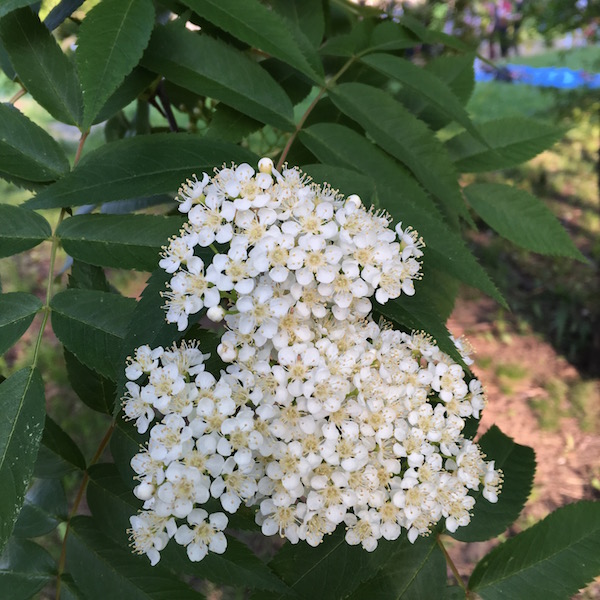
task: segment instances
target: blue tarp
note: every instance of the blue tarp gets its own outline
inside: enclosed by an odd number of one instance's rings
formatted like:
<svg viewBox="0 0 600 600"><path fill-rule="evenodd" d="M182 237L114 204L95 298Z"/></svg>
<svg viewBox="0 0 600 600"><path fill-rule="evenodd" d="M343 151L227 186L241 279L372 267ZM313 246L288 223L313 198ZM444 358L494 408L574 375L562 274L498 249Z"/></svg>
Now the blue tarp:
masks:
<svg viewBox="0 0 600 600"><path fill-rule="evenodd" d="M477 60L475 66L475 81L486 81L499 80L532 85L540 87L549 87L563 89L573 89L583 87L591 89L600 89L600 74L592 74L581 70L577 71L563 67L533 67L524 65L508 64L495 70Z"/></svg>

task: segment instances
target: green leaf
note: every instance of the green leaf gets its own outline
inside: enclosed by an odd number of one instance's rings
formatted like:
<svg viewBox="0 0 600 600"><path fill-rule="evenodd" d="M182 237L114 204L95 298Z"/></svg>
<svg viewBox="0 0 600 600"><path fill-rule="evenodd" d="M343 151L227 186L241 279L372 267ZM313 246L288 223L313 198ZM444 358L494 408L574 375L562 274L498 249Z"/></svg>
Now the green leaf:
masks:
<svg viewBox="0 0 600 600"><path fill-rule="evenodd" d="M139 62L150 38L154 23L154 8L151 0L103 0L87 14L80 27L75 57L82 88L84 109L81 129L87 130L107 100Z"/></svg>
<svg viewBox="0 0 600 600"><path fill-rule="evenodd" d="M444 81L464 105L466 105L473 92L475 84L474 75L474 55L470 53L452 56L444 55L435 58L426 64L425 69L431 72Z"/></svg>
<svg viewBox="0 0 600 600"><path fill-rule="evenodd" d="M471 286L479 289L506 307L506 302L487 273L467 247L461 236L448 228L445 223L414 205L407 202L400 207L398 205L398 190L388 187L380 186L378 190L381 206L389 211L396 221L401 220L405 226L409 224L414 226L423 238L426 244L424 261L429 261L437 268ZM398 216L397 211L401 211Z"/></svg>
<svg viewBox="0 0 600 600"><path fill-rule="evenodd" d="M293 23L297 29L301 30L314 47L318 47L323 38L325 27L325 20L323 12L323 4L321 0L271 0L270 3L274 10Z"/></svg>
<svg viewBox="0 0 600 600"><path fill-rule="evenodd" d="M448 274L472 286L480 289L504 305L504 300L485 271L466 247L463 240L443 222L431 200L401 166L359 134L345 127L333 124L317 124L300 133L300 140L323 162L352 168L372 178L377 188L379 205L389 211L395 222L402 221L405 227L409 225L415 227L426 243L425 259Z"/></svg>
<svg viewBox="0 0 600 600"><path fill-rule="evenodd" d="M90 289L108 292L115 290L110 285L102 268L75 260L74 259L68 279L68 289Z"/></svg>
<svg viewBox="0 0 600 600"><path fill-rule="evenodd" d="M390 556L385 564L375 577L361 584L353 594L349 596L349 600L417 600L442 598L446 584L446 564L444 556L436 541L437 535L433 534L426 538L419 537L413 545L404 537L398 540L390 549Z"/></svg>
<svg viewBox="0 0 600 600"><path fill-rule="evenodd" d="M0 6L0 18L13 11L17 9L35 4L35 0L4 0Z"/></svg>
<svg viewBox="0 0 600 600"><path fill-rule="evenodd" d="M64 53L50 32L40 21L37 15L28 8L23 8L10 13L0 20L0 36L14 68L23 84L34 99L56 119L66 123L76 125L80 123L82 108L82 101L78 78L74 65Z"/></svg>
<svg viewBox="0 0 600 600"><path fill-rule="evenodd" d="M341 167L323 164L302 165L301 170L310 175L317 184L328 184L334 189L336 189L346 196L353 194L357 194L367 206L372 203L376 195L376 188L375 183L372 179L353 170Z"/></svg>
<svg viewBox="0 0 600 600"><path fill-rule="evenodd" d="M184 4L215 25L248 44L285 62L317 82L321 82L323 77L323 69L317 53L305 35L292 23L268 8L257 0L184 0Z"/></svg>
<svg viewBox="0 0 600 600"><path fill-rule="evenodd" d="M29 600L49 582L55 577L56 564L54 560L48 552L36 543L28 540L11 539L0 557L0 596L12 600Z"/></svg>
<svg viewBox="0 0 600 600"><path fill-rule="evenodd" d="M326 537L320 545L314 548L305 543L294 544L286 543L269 564L272 568L294 592L295 597L305 600L314 599L317 588L319 600L338 600L348 596L364 581L372 577L382 568L395 544L381 540L376 550L372 552L366 552L361 547L348 545L344 538L345 532L343 527L338 527L334 533ZM273 596L273 598L282 598L286 596Z"/></svg>
<svg viewBox="0 0 600 600"><path fill-rule="evenodd" d="M51 236L52 232L49 224L41 215L21 207L4 204L0 204L0 258L16 254L34 247Z"/></svg>
<svg viewBox="0 0 600 600"><path fill-rule="evenodd" d="M0 384L0 403L3 415L0 421L0 493L0 551L3 549L12 532L18 514L21 509L32 474L42 434L45 411L44 389L42 378L36 369L28 367L15 373Z"/></svg>
<svg viewBox="0 0 600 600"><path fill-rule="evenodd" d="M498 427L493 426L479 439L478 443L488 460L494 460L496 469L502 470L503 476L503 483L497 504L492 504L482 497L480 492L474 494L477 500L471 521L468 526L459 528L455 533L451 534L454 538L464 542L484 541L492 538L504 532L518 517L531 491L536 467L535 454L532 448L516 444L513 439L503 434Z"/></svg>
<svg viewBox="0 0 600 600"><path fill-rule="evenodd" d="M182 216L167 217L155 215L119 215L94 214L74 216L63 221L58 228L56 234L61 240L63 247L68 254L79 260L98 266L153 271L159 264L161 247L168 245L169 237L179 232L185 220Z"/></svg>
<svg viewBox="0 0 600 600"><path fill-rule="evenodd" d="M53 208L67 206L79 206L171 192L177 189L183 181L194 173L200 173L204 170L212 172L213 168L229 161L257 163L255 155L235 145L214 140L205 140L189 134L164 133L121 140L102 146L86 155L72 172L25 203L30 208Z"/></svg>
<svg viewBox="0 0 600 600"><path fill-rule="evenodd" d="M293 130L293 107L285 92L259 64L237 50L218 40L171 25L171 26L156 28L142 62L143 66L165 77L170 81L197 94L214 98L257 120L285 130Z"/></svg>
<svg viewBox="0 0 600 600"><path fill-rule="evenodd" d="M474 72L474 53L451 56L445 55L434 58L425 65L425 70L433 74L445 83L458 99L462 106L466 105L473 91L475 85ZM439 109L422 95L405 87L395 94L396 98L400 100L407 108L436 131L446 126L452 120L446 111ZM478 139L482 142L482 136L478 129Z"/></svg>
<svg viewBox="0 0 600 600"><path fill-rule="evenodd" d="M226 553L219 555L210 552L202 561L193 563L188 559L185 549L173 543L164 551L164 559L165 565L178 572L195 577L207 579L214 583L275 592L287 595L290 591L284 582L275 575L268 566L252 553L247 546L232 536L228 536Z"/></svg>
<svg viewBox="0 0 600 600"><path fill-rule="evenodd" d="M76 585L69 573L63 573L61 577L61 598L64 600L86 600L86 599L82 592Z"/></svg>
<svg viewBox="0 0 600 600"><path fill-rule="evenodd" d="M177 579L168 571L159 565L151 567L147 558L134 555L129 548L116 545L98 529L94 519L80 516L74 518L71 522L70 534L67 541L67 568L77 585L88 600L104 600L108 597L113 598L126 598L130 600L201 600L202 596Z"/></svg>
<svg viewBox="0 0 600 600"><path fill-rule="evenodd" d="M84 404L96 411L106 414L112 414L115 401L116 388L114 383L108 379L100 375L80 362L73 354L65 350L65 359L67 372L69 380L73 389Z"/></svg>
<svg viewBox="0 0 600 600"><path fill-rule="evenodd" d="M66 432L50 417L46 415L41 443L35 466L34 475L38 478L56 479L75 470L85 470L86 462L78 446Z"/></svg>
<svg viewBox="0 0 600 600"><path fill-rule="evenodd" d="M36 182L54 181L66 173L70 168L69 163L62 149L57 142L40 127L30 120L14 107L3 102L0 106L0 162L3 172L15 177Z"/></svg>
<svg viewBox="0 0 600 600"><path fill-rule="evenodd" d="M355 23L349 31L328 38L320 51L322 55L329 56L333 56L350 58L356 55L368 52L368 48L373 30L373 21L366 18Z"/></svg>
<svg viewBox="0 0 600 600"><path fill-rule="evenodd" d="M566 231L551 211L542 201L525 191L508 185L489 183L468 185L464 190L467 200L483 220L492 228L505 238L526 249L543 254L571 257L586 262L585 258L575 246Z"/></svg>
<svg viewBox="0 0 600 600"><path fill-rule="evenodd" d="M409 168L424 187L434 195L451 214L457 214L468 219L468 213L461 194L456 172L441 143L424 123L420 121L387 93L377 88L358 83L345 83L337 86L331 93L331 98L338 108L361 125L378 145L394 156Z"/></svg>
<svg viewBox="0 0 600 600"><path fill-rule="evenodd" d="M434 29L429 29L416 18L409 14L405 13L400 20L400 24L413 33L419 39L424 43L433 45L442 44L450 48L464 52L472 52L473 48L455 36L449 35Z"/></svg>
<svg viewBox="0 0 600 600"><path fill-rule="evenodd" d="M14 536L21 538L29 538L41 536L54 530L60 522L66 520L68 511L67 502L62 483L57 479L36 479L26 494L23 507L15 525Z"/></svg>
<svg viewBox="0 0 600 600"><path fill-rule="evenodd" d="M477 593L484 600L504 600L508 598L525 598L529 600L568 599L600 573L600 502L588 502L582 501L559 508L541 521L495 548L478 563L469 582L469 588Z"/></svg>
<svg viewBox="0 0 600 600"><path fill-rule="evenodd" d="M87 501L96 523L100 525L104 533L124 548L128 544L128 535L127 530L130 526L129 518L141 509L142 503L134 496L132 488L124 483L115 464L105 463L91 466L89 470L90 479L87 490Z"/></svg>
<svg viewBox="0 0 600 600"><path fill-rule="evenodd" d="M35 315L42 306L42 302L36 297L30 294L19 292L14 292L0 295L0 356L17 341L21 338L32 322Z"/></svg>
<svg viewBox="0 0 600 600"><path fill-rule="evenodd" d="M388 20L377 24L373 29L368 47L368 52L383 51L389 51L400 50L415 47L418 43L417 38L407 29L397 22Z"/></svg>
<svg viewBox="0 0 600 600"><path fill-rule="evenodd" d="M411 297L403 296L401 298L389 301L384 305L377 304L374 308L375 312L395 323L405 327L412 331L424 331L432 337L440 349L460 364L465 365L454 344L450 339L450 334L440 316L415 295Z"/></svg>
<svg viewBox="0 0 600 600"><path fill-rule="evenodd" d="M131 467L130 462L133 456L139 452L143 439L137 431L133 423L118 418L110 440L110 450L120 475L121 481L125 482L133 498L133 490L136 474Z"/></svg>
<svg viewBox="0 0 600 600"><path fill-rule="evenodd" d="M482 137L487 142L487 146L475 138L468 132L461 133L448 140L445 144L448 152L456 167L461 172L477 172L504 169L518 165L531 159L544 150L550 147L562 137L564 131L552 125L529 118L515 116L490 121L477 125Z"/></svg>
<svg viewBox="0 0 600 600"><path fill-rule="evenodd" d="M208 127L205 133L205 137L211 139L218 139L229 142L236 143L246 136L262 127L262 123L220 102L213 114Z"/></svg>
<svg viewBox="0 0 600 600"><path fill-rule="evenodd" d="M125 333L135 306L135 300L115 294L93 290L71 289L58 294L51 300L53 331L63 345L85 365L111 380L116 380L117 373L124 367L120 364L121 350Z"/></svg>
<svg viewBox="0 0 600 600"><path fill-rule="evenodd" d="M136 67L125 79L122 84L118 87L106 101L95 118L93 123L99 123L105 121L137 99L157 78L155 74L141 67Z"/></svg>
<svg viewBox="0 0 600 600"><path fill-rule="evenodd" d="M443 81L434 74L423 68L419 67L405 59L388 54L372 54L361 58L362 62L366 64L387 76L398 81L407 88L416 92L439 110L446 114L448 118L462 125L473 137L481 139L481 135L472 123L466 111L460 101Z"/></svg>

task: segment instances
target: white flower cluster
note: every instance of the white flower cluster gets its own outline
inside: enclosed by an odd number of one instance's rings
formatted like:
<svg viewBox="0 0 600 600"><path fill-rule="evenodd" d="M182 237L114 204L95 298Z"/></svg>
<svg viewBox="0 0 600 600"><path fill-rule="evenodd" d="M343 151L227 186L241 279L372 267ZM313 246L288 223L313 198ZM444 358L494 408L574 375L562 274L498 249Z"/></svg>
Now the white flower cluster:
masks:
<svg viewBox="0 0 600 600"><path fill-rule="evenodd" d="M209 318L226 324L217 352L227 366L217 377L205 370L205 356L194 341L167 349L140 346L126 368L128 383L124 411L142 434L149 430L149 444L131 460L139 481L134 494L145 502L141 513L131 519L133 545L156 565L169 538L186 547L190 560L199 561L210 551L222 554L226 548L227 513L235 513L242 504L257 507L256 520L265 535L279 534L293 543L303 540L315 547L342 522L346 528L346 541L372 551L380 539L396 540L404 527L411 542L444 517L448 531L467 524L475 501L469 491L482 489L484 497L495 503L502 478L474 443L462 436L466 417L477 416L485 403L479 381L465 382L465 371L423 334L407 334L372 321L370 297L380 302L414 292L412 282L419 274L422 242L412 230L388 229L389 218L364 210L357 196L344 199L330 189L309 184L297 169L277 173L264 158L257 175L249 165L219 171L215 177L189 183L181 192L181 211L189 213L189 223L166 249L161 266L173 275L167 297L167 319L185 330L189 316L206 307ZM194 249L224 243L206 268ZM224 512L206 512L210 498L218 500Z"/></svg>

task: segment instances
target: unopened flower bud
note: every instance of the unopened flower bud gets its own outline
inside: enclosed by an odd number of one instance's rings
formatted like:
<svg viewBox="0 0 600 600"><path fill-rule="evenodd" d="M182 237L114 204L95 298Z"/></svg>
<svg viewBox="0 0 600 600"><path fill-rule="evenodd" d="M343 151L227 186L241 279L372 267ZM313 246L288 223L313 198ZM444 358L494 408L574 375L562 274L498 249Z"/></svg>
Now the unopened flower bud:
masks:
<svg viewBox="0 0 600 600"><path fill-rule="evenodd" d="M273 162L270 158L264 157L259 160L258 165L259 170L261 173L265 173L269 174L271 173L274 166Z"/></svg>
<svg viewBox="0 0 600 600"><path fill-rule="evenodd" d="M225 314L225 310L219 305L211 307L207 310L206 316L209 318L208 319L214 322L219 322L223 320Z"/></svg>
<svg viewBox="0 0 600 600"><path fill-rule="evenodd" d="M145 501L151 499L153 495L155 490L155 486L148 482L141 482L134 490L134 495L139 499Z"/></svg>

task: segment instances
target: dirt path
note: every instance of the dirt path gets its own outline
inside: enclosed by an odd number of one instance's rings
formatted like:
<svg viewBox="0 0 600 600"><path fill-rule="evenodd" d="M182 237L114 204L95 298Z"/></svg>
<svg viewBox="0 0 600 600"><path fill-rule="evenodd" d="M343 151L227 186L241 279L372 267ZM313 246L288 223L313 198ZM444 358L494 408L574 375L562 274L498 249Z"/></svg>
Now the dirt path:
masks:
<svg viewBox="0 0 600 600"><path fill-rule="evenodd" d="M479 432L483 433L494 423L517 442L534 448L538 465L532 494L519 519L507 534L513 534L532 524L560 506L583 499L592 499L600 497L597 487L600 476L600 437L598 433L598 407L600 403L600 386L598 381L582 382L576 369L555 352L553 347L533 333L518 333L510 323L499 331L494 318L497 314L497 305L491 300L483 298L475 300L460 300L448 324L454 336L464 335L475 350L473 370L482 382L487 394L488 404L483 414ZM476 563L495 543L486 542L479 544L455 544L451 552L461 573L467 575ZM585 406L588 413L586 421L572 404L573 389L585 395ZM584 598L600 598L600 585L597 590L588 590Z"/></svg>

